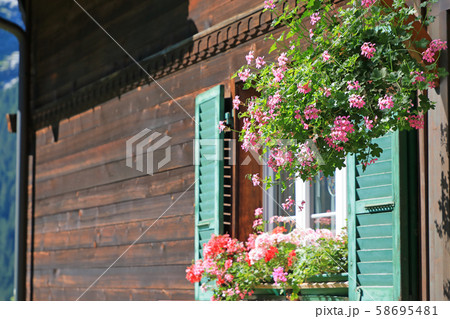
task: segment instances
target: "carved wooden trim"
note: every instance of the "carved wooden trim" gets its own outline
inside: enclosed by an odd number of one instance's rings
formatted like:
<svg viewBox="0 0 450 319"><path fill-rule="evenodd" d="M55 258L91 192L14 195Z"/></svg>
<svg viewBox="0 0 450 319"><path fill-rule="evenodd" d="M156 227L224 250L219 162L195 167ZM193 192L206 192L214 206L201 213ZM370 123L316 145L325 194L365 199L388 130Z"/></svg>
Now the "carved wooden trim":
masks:
<svg viewBox="0 0 450 319"><path fill-rule="evenodd" d="M231 49L276 29L271 26L273 18L272 13L268 11L263 12L263 5L227 20L188 39L180 42L140 61L144 69L156 79L164 77L176 71L200 62L220 53ZM63 119L70 117L134 89L138 87L151 82L147 75L134 64L125 68L86 86L72 93L69 93L55 101L44 105L37 105L32 117L34 130L54 124ZM290 0L286 2L293 6L296 0Z"/></svg>

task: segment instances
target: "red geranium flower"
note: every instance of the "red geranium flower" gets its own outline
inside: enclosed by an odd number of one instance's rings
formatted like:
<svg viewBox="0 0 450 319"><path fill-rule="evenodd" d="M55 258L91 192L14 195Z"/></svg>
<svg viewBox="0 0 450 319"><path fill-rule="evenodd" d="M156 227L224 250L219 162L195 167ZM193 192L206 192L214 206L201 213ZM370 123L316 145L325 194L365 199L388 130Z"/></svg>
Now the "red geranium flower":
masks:
<svg viewBox="0 0 450 319"><path fill-rule="evenodd" d="M278 253L278 249L275 247L273 246L269 248L265 255L265 262L268 262L275 257L276 253Z"/></svg>
<svg viewBox="0 0 450 319"><path fill-rule="evenodd" d="M279 226L275 228L272 232L273 234L277 234L286 232L288 230L282 226Z"/></svg>

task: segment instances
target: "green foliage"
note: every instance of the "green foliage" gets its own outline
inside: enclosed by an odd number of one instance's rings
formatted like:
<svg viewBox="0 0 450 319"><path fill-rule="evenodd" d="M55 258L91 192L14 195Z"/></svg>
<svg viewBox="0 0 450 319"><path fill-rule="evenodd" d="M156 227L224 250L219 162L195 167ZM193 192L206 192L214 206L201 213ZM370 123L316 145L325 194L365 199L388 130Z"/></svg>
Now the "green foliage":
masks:
<svg viewBox="0 0 450 319"><path fill-rule="evenodd" d="M13 293L14 258L14 234L15 212L15 183L16 135L8 132L5 114L10 113L14 113L17 111L18 95L18 87L17 84L11 88L6 90L0 90L0 139L1 143L0 152L0 245L0 300L9 301Z"/></svg>
<svg viewBox="0 0 450 319"><path fill-rule="evenodd" d="M240 133L246 149L256 149L264 153L270 151L269 164L276 172L285 171L293 178L309 179L321 172L326 176L334 174L335 169L343 167L347 154L356 154L359 161L370 164L382 151L373 140L395 130L408 130L421 127L424 114L435 106L424 94L419 105L412 105L416 92L434 88L436 78L448 74L445 70L437 69L439 50L445 49L445 43L440 41L430 44L428 40L410 41L413 31L412 22L405 22L415 14L415 8L407 6L403 0L396 0L393 7L387 7L380 1L374 1L368 6L361 5L361 1L354 1L335 12L333 0L319 1L298 1L297 7L281 9L281 3L273 11L277 17L273 24L284 24L288 31L278 38L268 37L275 42L269 50L279 53L277 61L269 61L262 67L257 67L253 59L236 73L245 83L244 88L255 88L260 95L247 101L247 111L239 114L248 123ZM415 48L428 48L430 55L422 57L432 62L419 61L414 58ZM418 16L420 21L432 21L432 16ZM285 140L296 140L291 144L285 144ZM315 20L313 26L309 25L310 20Z"/></svg>
<svg viewBox="0 0 450 319"><path fill-rule="evenodd" d="M296 299L300 290L300 285L307 279L317 275L343 273L347 272L348 266L348 238L345 232L338 236L333 236L329 230L319 230L315 231L311 229L304 230L296 229L286 234L286 228L279 226L270 233L259 232L250 236L248 242L244 244L226 235L213 236L204 249L204 259L196 261L194 265L188 268L186 278L192 282L203 282L202 288L213 292L213 300L240 300L252 295L254 289L261 285L268 284L276 284L284 290L289 291L292 300Z"/></svg>

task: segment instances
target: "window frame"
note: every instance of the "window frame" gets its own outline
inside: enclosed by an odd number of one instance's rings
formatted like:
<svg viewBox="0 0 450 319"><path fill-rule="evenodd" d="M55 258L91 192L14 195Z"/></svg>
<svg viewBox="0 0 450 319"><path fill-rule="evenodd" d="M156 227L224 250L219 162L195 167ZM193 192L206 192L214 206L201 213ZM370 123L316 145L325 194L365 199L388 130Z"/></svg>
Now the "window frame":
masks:
<svg viewBox="0 0 450 319"><path fill-rule="evenodd" d="M338 235L345 226L346 228L347 210L347 169L346 166L341 169L335 171L336 194L335 196L336 204L335 202L336 211L328 213L314 214L317 217L326 217L335 215L336 232ZM311 211L312 207L311 203L308 199L310 198L310 181L306 182L298 178L295 183L295 197L296 205L295 212L297 228L303 228L301 229L312 228L310 221L312 216ZM300 209L301 203L305 200L305 204L302 210Z"/></svg>

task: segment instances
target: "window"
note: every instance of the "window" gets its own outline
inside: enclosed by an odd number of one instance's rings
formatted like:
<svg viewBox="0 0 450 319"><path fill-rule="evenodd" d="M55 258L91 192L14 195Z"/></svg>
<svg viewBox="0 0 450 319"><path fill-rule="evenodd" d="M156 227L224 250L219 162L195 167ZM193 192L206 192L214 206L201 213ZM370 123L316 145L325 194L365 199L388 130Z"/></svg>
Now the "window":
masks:
<svg viewBox="0 0 450 319"><path fill-rule="evenodd" d="M341 229L346 226L347 210L347 173L345 168L337 171L334 176L326 177L322 175L317 176L315 180L311 182L305 182L299 179L294 182L286 181L286 190L282 193L280 185L274 185L268 190L264 192L264 198L263 202L264 212L264 219L267 220L274 216L291 216L296 219L296 225L300 228L327 229L331 230L335 234L339 234ZM295 201L295 211L285 211L282 207L282 202L283 204L290 195ZM274 174L271 168L264 166L263 173L265 177L271 177L274 181ZM299 207L304 200L305 202L303 209ZM272 229L273 225L268 225L268 230Z"/></svg>
<svg viewBox="0 0 450 319"><path fill-rule="evenodd" d="M346 226L347 210L347 173L345 168L335 171L335 176L325 177L320 173L314 181L305 182L299 179L295 182L295 188L296 210L296 219L297 227L319 229L329 229L335 234L340 232L342 228ZM305 200L305 204L302 211L298 206Z"/></svg>

